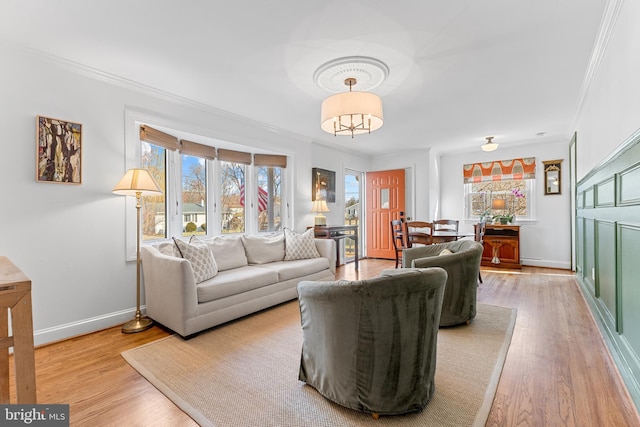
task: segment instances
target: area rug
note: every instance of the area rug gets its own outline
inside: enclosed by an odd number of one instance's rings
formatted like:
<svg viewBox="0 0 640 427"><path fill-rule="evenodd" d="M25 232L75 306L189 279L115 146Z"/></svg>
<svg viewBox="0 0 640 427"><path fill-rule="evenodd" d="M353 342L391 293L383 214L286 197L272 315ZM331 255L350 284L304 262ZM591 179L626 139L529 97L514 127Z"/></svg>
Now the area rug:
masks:
<svg viewBox="0 0 640 427"><path fill-rule="evenodd" d="M512 336L516 315L515 309L478 304L476 318L468 325L440 329L438 337L437 362L434 397L421 412L398 416L382 416L377 421L368 415L336 405L318 394L315 389L297 380L301 351L302 337L298 302L292 301L208 331L187 341L176 335L121 353L127 362L201 426L341 426L485 426Z"/></svg>

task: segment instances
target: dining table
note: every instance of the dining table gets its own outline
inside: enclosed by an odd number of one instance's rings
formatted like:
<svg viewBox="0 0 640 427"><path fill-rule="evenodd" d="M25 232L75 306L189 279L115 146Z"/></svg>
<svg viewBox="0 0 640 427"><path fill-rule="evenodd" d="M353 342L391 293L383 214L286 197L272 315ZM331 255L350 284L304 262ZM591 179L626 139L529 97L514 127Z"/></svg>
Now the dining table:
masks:
<svg viewBox="0 0 640 427"><path fill-rule="evenodd" d="M468 237L475 237L474 233L449 230L434 230L431 234L417 231L408 233L409 243L412 244L421 244L425 245L437 243L442 243L454 241Z"/></svg>

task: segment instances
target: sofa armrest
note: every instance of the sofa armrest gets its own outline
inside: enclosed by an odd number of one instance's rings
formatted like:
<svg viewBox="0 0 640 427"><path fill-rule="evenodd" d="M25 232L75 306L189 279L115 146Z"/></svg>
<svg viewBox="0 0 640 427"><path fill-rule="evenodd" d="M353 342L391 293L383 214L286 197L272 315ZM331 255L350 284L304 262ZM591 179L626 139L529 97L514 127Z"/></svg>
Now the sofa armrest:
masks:
<svg viewBox="0 0 640 427"><path fill-rule="evenodd" d="M164 255L152 246L142 246L141 254L147 312L150 317L179 333L183 333L182 326L186 320L195 316L197 309L197 293L194 274L191 264L188 260L176 257Z"/></svg>
<svg viewBox="0 0 640 427"><path fill-rule="evenodd" d="M402 250L402 268L412 268L412 261L416 259L422 258L439 256L439 254L443 249L440 245L432 245L418 246L408 249Z"/></svg>
<svg viewBox="0 0 640 427"><path fill-rule="evenodd" d="M331 271L335 274L336 270L336 242L331 239L320 239L316 238L315 241L316 247L321 257L328 258Z"/></svg>

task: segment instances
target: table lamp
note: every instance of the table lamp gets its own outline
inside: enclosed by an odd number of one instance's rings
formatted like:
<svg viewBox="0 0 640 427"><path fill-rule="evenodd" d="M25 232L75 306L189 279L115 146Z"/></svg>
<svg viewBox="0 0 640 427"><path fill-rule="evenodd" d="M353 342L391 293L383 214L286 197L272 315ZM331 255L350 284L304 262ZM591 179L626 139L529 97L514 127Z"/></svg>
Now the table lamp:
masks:
<svg viewBox="0 0 640 427"><path fill-rule="evenodd" d="M313 206L311 212L316 212L315 221L315 226L326 226L326 217L322 214L329 211L328 207L325 200L317 198L313 203Z"/></svg>
<svg viewBox="0 0 640 427"><path fill-rule="evenodd" d="M123 325L122 330L123 333L131 333L140 332L150 328L153 324L152 320L146 316L142 316L140 309L140 267L141 263L140 256L140 238L141 234L140 225L141 195L155 195L163 193L158 185L146 169L129 169L113 190L114 194L136 197L137 222L136 233L136 281L137 301L135 318Z"/></svg>
<svg viewBox="0 0 640 427"><path fill-rule="evenodd" d="M504 210L506 206L506 200L504 199L493 199L492 202L492 208L493 210L497 210L501 209Z"/></svg>

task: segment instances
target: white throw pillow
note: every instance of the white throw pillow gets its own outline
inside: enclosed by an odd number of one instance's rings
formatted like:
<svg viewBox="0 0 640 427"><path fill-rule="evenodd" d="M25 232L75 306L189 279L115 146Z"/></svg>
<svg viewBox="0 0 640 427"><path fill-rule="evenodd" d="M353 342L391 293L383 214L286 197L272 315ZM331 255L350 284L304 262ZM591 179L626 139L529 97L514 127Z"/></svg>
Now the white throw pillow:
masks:
<svg viewBox="0 0 640 427"><path fill-rule="evenodd" d="M195 278L196 283L202 282L216 276L218 273L218 268L209 247L195 239L195 242L189 243L173 238L176 246L182 258L186 259L191 263Z"/></svg>
<svg viewBox="0 0 640 427"><path fill-rule="evenodd" d="M217 236L209 239L203 239L203 242L207 244L213 255L218 267L219 271L224 271L249 265L240 236Z"/></svg>
<svg viewBox="0 0 640 427"><path fill-rule="evenodd" d="M180 257L180 254L174 242L163 242L156 246L156 247L160 253L161 253L168 256Z"/></svg>
<svg viewBox="0 0 640 427"><path fill-rule="evenodd" d="M258 236L242 235L241 237L249 264L263 264L272 262L281 261L284 259L285 253L284 234L276 234L278 235L264 236Z"/></svg>
<svg viewBox="0 0 640 427"><path fill-rule="evenodd" d="M310 228L306 232L299 234L292 230L286 228L284 229L285 241L285 255L284 260L295 260L313 258L318 258L320 255L316 247L314 237L314 229Z"/></svg>

